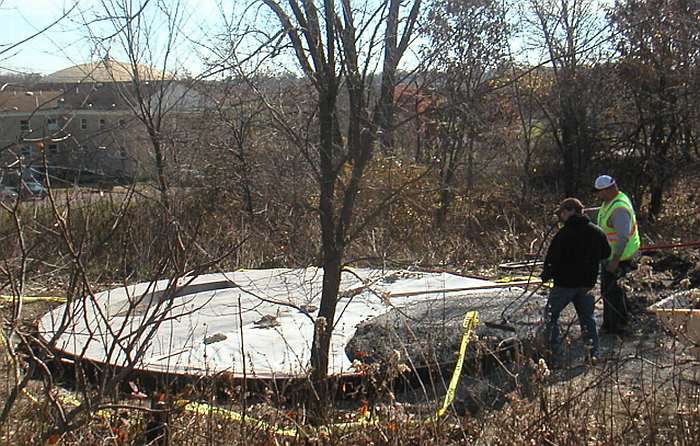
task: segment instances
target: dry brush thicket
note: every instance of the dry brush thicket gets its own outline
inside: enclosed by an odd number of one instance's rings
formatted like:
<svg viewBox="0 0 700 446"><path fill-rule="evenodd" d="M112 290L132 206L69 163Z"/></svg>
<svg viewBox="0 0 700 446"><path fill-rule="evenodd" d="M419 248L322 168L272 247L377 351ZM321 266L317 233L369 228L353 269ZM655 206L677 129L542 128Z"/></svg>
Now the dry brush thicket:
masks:
<svg viewBox="0 0 700 446"><path fill-rule="evenodd" d="M126 355L121 368L58 361L49 345L37 338L36 319L53 304L21 302L17 296L53 295L90 304L99 290L167 278L176 284L184 275L249 268L325 266L339 274L339 265L439 269L493 277L499 262L529 258L545 245L555 203L575 193L594 206L587 184L601 171L613 174L638 205L644 243L700 239L698 185L699 12L694 2L650 0L616 3L603 22L590 2L531 0L504 11L502 2L434 0L423 18L420 1L392 0L360 8L353 2L307 2L262 0L270 25L257 30L231 23L211 42L199 42L211 51L205 75L144 84L137 79L120 93L142 128L141 151L152 171L138 182L105 193L81 188L49 188L50 196L42 201L7 200L0 206L0 294L15 297L2 302L3 337L0 436L1 444L472 444L697 444L700 436L698 361L643 311L647 305L679 289L687 271L670 268L644 271L631 286L638 295L632 339L605 338L606 359L594 368L574 362L562 370L550 370L539 351L514 350L493 358L484 344L473 341L488 366L469 368L448 418L429 423L450 371L436 365L423 380L398 378L404 364L396 361L365 368L365 376L352 388L311 405L307 383L260 384L228 381L225 375L187 382L165 379L155 382L133 373L141 343L147 343L159 325L167 322L168 300L153 308L146 323L133 333L120 333L111 353ZM105 1L103 14L92 23L108 23L106 36L90 33L97 52L107 52L116 39L132 67L154 62L147 18L159 17L167 29L166 52L174 48L183 16L180 3L156 2L133 12L127 2ZM302 426L307 434L293 438L277 436L258 425L183 412L179 399L203 401L237 410L278 426ZM207 100L208 108L184 115L163 107L166 87L177 84ZM356 419L369 410L380 421L352 432L325 431L310 426ZM535 66L525 65L505 43L515 36L549 57ZM254 34L263 40L256 54L238 54L245 36ZM403 72L397 64L409 46L419 66ZM292 60L301 67L293 73L278 68ZM141 297L135 296L129 311L138 311ZM516 26L507 19L512 13L521 19Z"/></svg>
<svg viewBox="0 0 700 446"><path fill-rule="evenodd" d="M181 383L166 380L155 386L147 380L142 384L131 375L83 365L56 366L47 347L36 343L34 322L49 304L2 305L6 333L11 333L14 347L9 356L3 345L4 394L14 399L3 423L3 440L9 444L36 444L60 438L60 444L141 444L163 408L167 416L172 444L235 444L245 442L307 444L382 444L482 442L486 444L562 443L567 444L612 444L623 440L630 444L694 444L698 434L698 363L642 309L680 284L679 269L671 258L666 266L659 262L657 276L639 278L638 334L627 341L609 340L607 361L595 368L583 368L574 360L571 371L549 371L536 363L540 352L505 358L500 366L466 371L457 403L444 423L423 423L433 412L451 370L444 369L419 385L414 381L408 388L390 367L371 368L356 392L330 401L329 420L355 419L364 410L377 411L380 423L348 434L312 432L308 438L272 440L272 434L254 426L184 412L173 403L182 397L222 405L281 426L304 425L310 421L296 383L266 388L218 379ZM84 193L59 207L64 213L56 215L48 202L21 203L14 211L4 209L4 244L15 248L3 258L4 292L11 294L12 286L28 295L60 294L75 299L126 282L159 279L175 255L161 240L167 236L161 225L162 208L147 189L135 190L127 205L120 190L106 195ZM361 238L361 246L352 251L358 262L370 265L441 267L489 274L500 260L524 258L530 250L532 241L543 236L544 211L509 203L507 189L493 186L458 201L461 211L448 223L449 230L435 230L428 211L436 196L419 169L403 168L390 159L376 169L378 197L364 196L368 206L383 196L381 189L416 178L415 186L388 205L384 218ZM271 215L250 215L234 192L223 202L218 199L225 191L210 195L183 189L173 212L181 232L173 231L171 240L196 240L197 249L187 249L186 267L202 265L200 272L313 263L316 246L301 245L315 230L313 215L292 221L281 211L282 222L269 221ZM672 230L693 234L694 216L678 217L687 206L685 193L678 194L658 223L677 222ZM133 379L150 400L133 399L135 392L125 384ZM664 226L649 226L647 234L665 234ZM162 392L167 393L162 407L150 401ZM230 250L229 256L213 266L206 263ZM60 396L67 394L84 405L77 408ZM61 236L60 217L69 223ZM692 265L693 256L679 263Z"/></svg>

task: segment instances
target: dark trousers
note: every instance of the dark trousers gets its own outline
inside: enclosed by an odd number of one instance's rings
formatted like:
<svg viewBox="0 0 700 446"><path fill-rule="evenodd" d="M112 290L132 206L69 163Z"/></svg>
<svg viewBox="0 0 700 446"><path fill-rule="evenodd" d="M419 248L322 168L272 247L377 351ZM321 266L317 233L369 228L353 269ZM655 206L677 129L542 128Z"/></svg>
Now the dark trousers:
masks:
<svg viewBox="0 0 700 446"><path fill-rule="evenodd" d="M632 269L631 261L620 261L618 270L613 273L608 272L605 268L605 262L603 263L601 275L601 295L603 299L604 308L603 315L603 323L601 329L611 333L618 333L626 326L629 318L627 297L625 291L619 284L619 279Z"/></svg>
<svg viewBox="0 0 700 446"><path fill-rule="evenodd" d="M554 354L559 354L560 346L560 338L559 318L561 313L568 304L573 302L578 318L582 333L591 346L591 356L599 356L599 342L594 315L594 298L589 288L573 288L555 287L550 292L545 312L545 330L546 338Z"/></svg>

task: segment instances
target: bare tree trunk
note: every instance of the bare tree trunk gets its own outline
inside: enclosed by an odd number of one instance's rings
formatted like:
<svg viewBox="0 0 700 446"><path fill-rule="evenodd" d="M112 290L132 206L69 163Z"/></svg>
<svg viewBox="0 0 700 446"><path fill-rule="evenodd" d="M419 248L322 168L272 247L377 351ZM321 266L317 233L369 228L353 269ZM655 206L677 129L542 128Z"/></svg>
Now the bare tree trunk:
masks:
<svg viewBox="0 0 700 446"><path fill-rule="evenodd" d="M446 222L448 212L452 199L452 183L454 182L455 174L451 164L447 162L443 168L444 171L441 175L442 178L440 188L439 203L436 215L436 225L439 229L443 228Z"/></svg>
<svg viewBox="0 0 700 446"><path fill-rule="evenodd" d="M325 400L328 390L325 382L329 363L329 355L331 336L332 336L341 271L341 254L336 252L327 252L324 256L323 268L324 272L321 299L311 354L312 380L317 387L317 391L321 400Z"/></svg>
<svg viewBox="0 0 700 446"><path fill-rule="evenodd" d="M583 62L596 46L606 40L606 32L600 28L601 22L596 16L593 2L588 0L573 2L566 0L529 0L529 7L533 15L532 19L526 17L534 32L538 34L544 49L548 54L554 78L556 91L559 100L557 104L552 104L552 110L543 110L548 116L559 151L563 168L562 183L566 195L572 196L576 195L581 184L581 179L590 163L592 151L589 142L593 139L589 137L588 116L592 110L591 100L582 93L589 82Z"/></svg>
<svg viewBox="0 0 700 446"><path fill-rule="evenodd" d="M530 187L530 170L532 155L530 149L526 147L525 152L525 156L523 161L522 170L523 174L521 182L521 191L520 198L522 202L527 202L529 197ZM523 143L529 145L529 142L527 140Z"/></svg>
<svg viewBox="0 0 700 446"><path fill-rule="evenodd" d="M651 162L651 177L649 217L653 219L659 216L663 209L663 198L669 174L667 170L669 161L667 155L670 147L675 141L676 127L672 124L666 126L666 120L662 115L657 115L651 137L651 144L654 149Z"/></svg>
<svg viewBox="0 0 700 446"><path fill-rule="evenodd" d="M353 235L348 233L353 222L354 206L366 165L371 158L375 139L379 130L383 131L383 142L391 143L396 68L410 41L420 8L421 0L408 1L409 13L403 20L399 14L402 7L402 0L385 0L379 7L388 5L388 13L378 21L371 19L360 27L366 32L365 26L386 27L383 39L384 55L380 94L374 108L374 117L370 120L365 93L368 80L366 71L368 64L360 64L355 23L356 11L349 0L340 0L340 7L332 0L323 0L320 9L311 1L286 0L261 0L274 12L290 42L301 68L318 92L318 117L320 130L318 179L320 188L319 207L321 235L322 264L324 271L322 294L311 354L312 377L316 383L324 383L327 375L329 349L334 322L342 261L345 249ZM336 103L341 76L345 76L350 106L346 144L343 143L338 123ZM339 172L350 171L349 180L344 187L338 180ZM400 40L398 31L401 24L403 28ZM336 64L342 64L342 70L337 70ZM286 2L289 12L283 6Z"/></svg>
<svg viewBox="0 0 700 446"><path fill-rule="evenodd" d="M650 194L650 202L649 215L652 220L659 216L662 210L663 206L664 187L663 180L656 178L653 182L651 187Z"/></svg>
<svg viewBox="0 0 700 446"><path fill-rule="evenodd" d="M325 89L320 92L319 105L320 135L320 164L321 168L320 183L320 215L323 258L322 265L324 271L322 292L319 310L319 318L325 318L316 325L311 354L312 375L314 383L320 386L319 392L321 400L325 399L325 386L324 381L327 374L329 349L336 309L338 289L340 281L340 265L343 249L338 243L338 229L334 203L337 174L334 162L334 154L336 150L335 107L337 92L334 80L326 79Z"/></svg>
<svg viewBox="0 0 700 446"><path fill-rule="evenodd" d="M475 184L475 161L474 157L475 153L475 139L472 137L470 137L467 150L467 173L466 178L468 191L473 191Z"/></svg>
<svg viewBox="0 0 700 446"><path fill-rule="evenodd" d="M561 123L561 148L563 168L563 185L566 196L576 196L576 177L578 174L574 159L576 150L575 137L576 130L570 116L569 111L562 110Z"/></svg>
<svg viewBox="0 0 700 446"><path fill-rule="evenodd" d="M387 18L387 27L385 35L383 69L379 103L377 104L376 119L377 128L381 130L380 142L382 146L382 150L386 152L391 152L393 148L394 102L394 95L397 49L398 33L400 0L390 0Z"/></svg>

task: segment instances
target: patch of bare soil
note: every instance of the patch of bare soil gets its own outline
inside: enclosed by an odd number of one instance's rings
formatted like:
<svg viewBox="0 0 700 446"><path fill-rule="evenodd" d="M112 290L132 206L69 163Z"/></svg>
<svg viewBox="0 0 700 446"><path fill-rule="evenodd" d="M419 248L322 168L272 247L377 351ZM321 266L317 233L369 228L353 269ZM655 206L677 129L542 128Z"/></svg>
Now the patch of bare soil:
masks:
<svg viewBox="0 0 700 446"><path fill-rule="evenodd" d="M681 342L664 328L655 315L646 310L649 306L671 295L691 295L697 291L700 284L699 255L697 249L675 252L658 252L641 258L634 270L621 280L628 293L631 315L628 334L623 336L600 333L602 361L595 366L582 361L582 345L575 315L569 309L569 322L563 322L567 355L564 362L555 370L533 357L529 367L530 373L522 375L521 386L509 386L518 391L506 394L506 411L513 410L519 398L533 398L539 402L542 411L536 419L529 422L527 429L539 423L555 425L575 413L574 431L582 429L592 436L587 443L602 441L595 436L605 431L607 435L629 436L630 443L675 442L660 432L667 428L669 421L696 413L700 392L700 359L693 354L687 341ZM489 380L491 384L508 391L501 381ZM602 303L599 298L596 313L600 320L602 314ZM650 441L647 435L659 432L659 437ZM528 371L527 367L512 372ZM499 432L491 432L496 439ZM603 441L612 441L610 436Z"/></svg>
<svg viewBox="0 0 700 446"><path fill-rule="evenodd" d="M633 271L620 281L627 290L631 316L628 335L622 336L600 333L602 360L596 364L590 364L573 306L569 306L561 318L564 354L555 365L551 362L541 337L542 317L547 291L531 293L505 291L429 300L405 309L397 309L361 324L346 350L349 357L366 363L381 363L390 358L394 362L398 356L410 368L418 372L418 377L398 398L408 404L435 398L446 391L456 359L462 333L462 319L466 311L478 310L483 323L475 330L477 337L470 342L465 373L457 391L457 413L475 413L502 409L514 395L532 399L545 389L560 400L559 404L575 404L578 398L600 398L607 394L606 408L614 412L624 410L633 419L643 409L641 405L651 394L662 403L660 407L677 407L684 404L678 390L698 385L700 373L699 360L688 351L688 347L666 331L647 307L672 294L686 291L690 296L700 286L700 255L696 249L673 252L657 252L641 257ZM597 308L596 313L600 323L603 309L600 291L596 288ZM503 315L514 332L484 322L503 322ZM631 408L632 401L636 401L636 409Z"/></svg>

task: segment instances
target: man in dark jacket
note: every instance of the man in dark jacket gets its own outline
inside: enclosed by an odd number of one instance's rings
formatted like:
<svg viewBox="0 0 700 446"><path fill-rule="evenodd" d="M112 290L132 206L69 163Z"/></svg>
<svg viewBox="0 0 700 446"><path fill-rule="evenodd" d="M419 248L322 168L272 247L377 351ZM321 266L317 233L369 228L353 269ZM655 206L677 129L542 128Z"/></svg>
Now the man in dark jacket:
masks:
<svg viewBox="0 0 700 446"><path fill-rule="evenodd" d="M583 214L583 204L576 198L566 198L560 205L557 212L559 219L563 222L563 226L554 237L546 254L542 276L543 281L553 279L554 285L550 293L546 308L545 317L546 324L545 329L546 338L554 355L559 354L559 318L561 313L571 301L575 306L582 332L590 345L591 362L596 362L599 356L599 343L594 314L594 299L590 291L595 286L601 260L608 258L611 252L605 233Z"/></svg>

